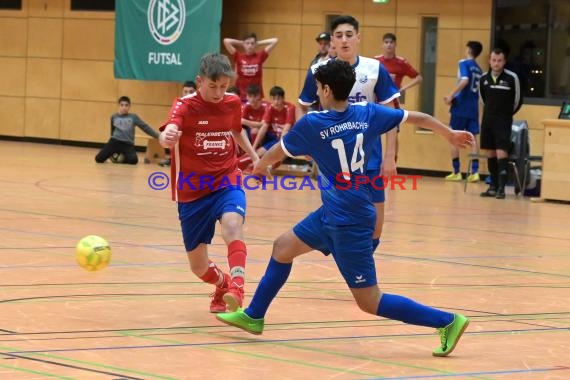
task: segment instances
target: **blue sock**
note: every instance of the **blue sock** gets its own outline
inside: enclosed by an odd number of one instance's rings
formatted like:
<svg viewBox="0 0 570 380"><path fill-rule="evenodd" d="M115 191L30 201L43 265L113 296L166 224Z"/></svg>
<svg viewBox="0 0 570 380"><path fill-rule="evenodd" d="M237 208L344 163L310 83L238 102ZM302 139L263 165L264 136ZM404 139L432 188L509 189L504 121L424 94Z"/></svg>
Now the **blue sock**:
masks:
<svg viewBox="0 0 570 380"><path fill-rule="evenodd" d="M377 311L377 315L387 318L404 322L410 324L436 328L444 327L450 324L455 319L453 314L420 304L412 300L402 296L384 293L381 298Z"/></svg>
<svg viewBox="0 0 570 380"><path fill-rule="evenodd" d="M373 251L371 252L375 252L376 248L378 247L380 243L380 239L379 238L377 239L372 239L372 240Z"/></svg>
<svg viewBox="0 0 570 380"><path fill-rule="evenodd" d="M452 164L455 175L456 174L460 172L460 162L459 158L453 158L452 160Z"/></svg>
<svg viewBox="0 0 570 380"><path fill-rule="evenodd" d="M479 167L479 160L477 159L473 159L472 162L472 168L471 173L473 174L478 173Z"/></svg>
<svg viewBox="0 0 570 380"><path fill-rule="evenodd" d="M287 264L279 263L272 257L271 257L264 275L260 281L250 304L244 311L250 317L254 319L259 319L264 317L270 304L286 281L290 273L292 267L292 263Z"/></svg>

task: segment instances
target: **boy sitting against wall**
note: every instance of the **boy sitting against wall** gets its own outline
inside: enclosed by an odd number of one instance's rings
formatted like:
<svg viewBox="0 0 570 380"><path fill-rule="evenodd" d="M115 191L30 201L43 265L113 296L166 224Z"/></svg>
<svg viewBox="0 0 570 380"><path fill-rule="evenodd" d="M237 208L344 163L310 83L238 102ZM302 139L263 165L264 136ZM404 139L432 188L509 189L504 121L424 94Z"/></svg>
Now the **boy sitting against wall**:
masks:
<svg viewBox="0 0 570 380"><path fill-rule="evenodd" d="M159 133L147 124L134 113L129 113L131 102L127 96L121 96L118 101L119 107L119 111L111 116L111 136L108 142L104 145L95 158L96 163L102 163L109 159L114 163L121 163L134 165L138 163L138 157L135 148L135 126L139 127L148 135L158 139Z"/></svg>

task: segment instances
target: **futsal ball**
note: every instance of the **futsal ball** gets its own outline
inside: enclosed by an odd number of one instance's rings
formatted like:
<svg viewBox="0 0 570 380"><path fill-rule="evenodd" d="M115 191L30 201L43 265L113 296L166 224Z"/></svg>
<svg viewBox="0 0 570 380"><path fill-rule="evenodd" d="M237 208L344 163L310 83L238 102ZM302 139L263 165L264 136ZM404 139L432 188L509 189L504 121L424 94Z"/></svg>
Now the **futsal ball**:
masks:
<svg viewBox="0 0 570 380"><path fill-rule="evenodd" d="M87 271L97 271L107 267L111 259L112 251L107 241L99 236L90 235L81 239L76 246L76 259L78 264Z"/></svg>

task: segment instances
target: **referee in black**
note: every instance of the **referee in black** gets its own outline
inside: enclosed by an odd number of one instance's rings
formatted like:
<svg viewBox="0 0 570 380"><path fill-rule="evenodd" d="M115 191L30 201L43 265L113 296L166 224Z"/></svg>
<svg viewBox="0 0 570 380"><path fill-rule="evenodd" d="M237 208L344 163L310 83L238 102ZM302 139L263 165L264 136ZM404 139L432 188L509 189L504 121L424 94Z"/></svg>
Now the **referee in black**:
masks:
<svg viewBox="0 0 570 380"><path fill-rule="evenodd" d="M480 195L484 197L494 197L498 199L505 199L505 184L507 180L507 172L509 151L511 147L511 132L514 114L519 110L523 103L519 79L514 72L504 69L506 62L506 53L501 48L496 48L491 51L489 71L480 78L479 89L482 100L484 104L481 128L481 149L486 150L488 159L488 167L492 180L488 189Z"/></svg>

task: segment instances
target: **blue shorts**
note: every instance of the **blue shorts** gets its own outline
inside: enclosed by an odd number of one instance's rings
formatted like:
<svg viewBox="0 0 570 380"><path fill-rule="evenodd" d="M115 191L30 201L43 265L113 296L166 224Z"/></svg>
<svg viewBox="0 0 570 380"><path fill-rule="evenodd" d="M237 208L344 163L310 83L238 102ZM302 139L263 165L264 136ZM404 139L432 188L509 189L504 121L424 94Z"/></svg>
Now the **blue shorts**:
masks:
<svg viewBox="0 0 570 380"><path fill-rule="evenodd" d="M210 244L215 232L216 221L220 219L224 213L235 212L241 215L245 218L246 202L245 194L243 189L235 187L228 187L217 191L197 200L189 202L178 202L178 208L179 218L181 223L183 238L186 251L191 251L196 248L199 244Z"/></svg>
<svg viewBox="0 0 570 380"><path fill-rule="evenodd" d="M370 185L371 193L371 199L373 203L385 203L385 186L383 178L380 178L380 169L366 169L366 176L369 177L371 184L374 180L374 185L377 189Z"/></svg>
<svg viewBox="0 0 570 380"><path fill-rule="evenodd" d="M479 124L478 120L474 119L467 118L459 116L456 116L452 114L450 120L450 125L453 130L464 131L468 131L475 135L479 135Z"/></svg>
<svg viewBox="0 0 570 380"><path fill-rule="evenodd" d="M272 147L279 142L279 139L266 139L266 141L262 146L267 152Z"/></svg>
<svg viewBox="0 0 570 380"><path fill-rule="evenodd" d="M298 238L313 249L318 250L326 254L331 251L336 264L349 288L360 288L369 287L377 284L376 272L372 246L372 236L374 229L374 220L369 220L362 224L338 226L323 223L323 206L294 226L293 231Z"/></svg>

